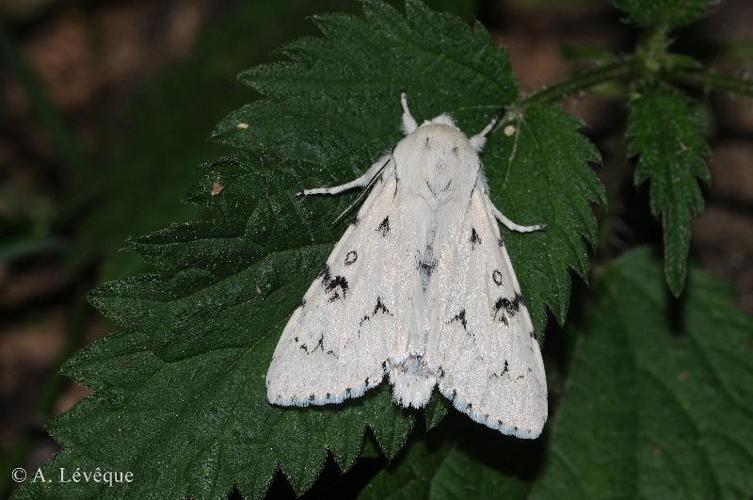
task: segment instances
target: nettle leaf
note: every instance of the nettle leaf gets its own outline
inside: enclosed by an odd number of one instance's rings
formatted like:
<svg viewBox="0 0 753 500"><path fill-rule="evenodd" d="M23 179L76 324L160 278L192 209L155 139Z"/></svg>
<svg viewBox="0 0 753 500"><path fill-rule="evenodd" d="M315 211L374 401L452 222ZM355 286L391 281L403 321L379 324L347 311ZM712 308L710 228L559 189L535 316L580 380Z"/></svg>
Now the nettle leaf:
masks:
<svg viewBox="0 0 753 500"><path fill-rule="evenodd" d="M629 253L610 266L600 278L596 293L598 300L588 311L585 328L576 343L566 392L553 423L548 463L531 496L538 499L571 497L590 498L748 498L753 490L753 356L753 321L732 305L732 291L702 272L692 272L683 302L677 305L663 289L658 264L647 249Z"/></svg>
<svg viewBox="0 0 753 500"><path fill-rule="evenodd" d="M541 335L545 321L545 305L549 306L560 324L564 323L568 308L571 284L570 269L585 279L587 275L589 260L586 243L595 244L597 236L597 226L592 210L592 203L606 203L603 187L589 166L589 162L600 162L600 155L591 142L578 132L580 122L562 112L558 107L550 105L534 105L526 108L512 134L499 134L490 141L490 146L484 157L490 189L500 210L513 220L526 225L542 223L548 224L545 231L521 235L506 231L504 236L529 307L537 333Z"/></svg>
<svg viewBox="0 0 753 500"><path fill-rule="evenodd" d="M628 133L630 140L630 155L639 155L634 179L637 185L650 180L650 197L651 211L662 223L664 238L665 276L672 293L677 296L683 291L691 230L691 217L703 211L704 201L698 181L709 182L710 175L704 159L711 152L705 140L702 127L688 100L679 90L657 83L640 89L639 94L631 99L628 123Z"/></svg>
<svg viewBox="0 0 753 500"><path fill-rule="evenodd" d="M525 499L531 484L518 478L501 463L510 459L497 445L506 438L485 436L486 442L470 439L466 433L462 443L452 440L421 440L411 444L404 456L376 475L363 490L359 498L363 500L398 499L418 499L441 500L477 498L482 499L492 498Z"/></svg>
<svg viewBox="0 0 753 500"><path fill-rule="evenodd" d="M81 179L74 190L79 196L84 193L96 202L96 209L88 210L77 226L77 246L72 256L79 262L89 261L102 255L101 274L107 279L123 277L144 269L139 257L129 252L119 252L124 238L160 228L167 223L193 219L198 212L195 207L177 201L193 183L192 173L198 163L225 153L226 148L206 140L207 132L226 111L247 101L249 92L241 86L228 85L228 78L242 68L268 59L270 50L292 36L313 31L306 17L319 9L345 8L348 0L319 0L315 6L305 2L240 2L211 21L201 32L187 59L173 66L149 84L124 114L110 123L107 164ZM196 106L197 96L201 96L201 106Z"/></svg>
<svg viewBox="0 0 753 500"><path fill-rule="evenodd" d="M388 386L345 404L314 408L279 408L267 403L264 377L280 332L343 230L330 224L358 195L300 200L294 193L305 187L336 184L354 178L401 138L399 92L408 91L414 115L422 120L447 111L454 115L462 129L475 134L501 105L511 105L518 94L505 52L496 48L482 25L470 27L456 17L436 13L414 0L409 0L404 15L380 1L364 2L365 19L340 14L320 16L315 19L325 36L294 41L283 50L289 60L251 69L240 77L264 96L220 121L213 136L237 149L233 156L206 164L188 199L211 209L212 219L177 225L131 241L129 246L155 268L155 272L108 284L92 294L92 301L116 327L115 332L70 360L64 372L96 393L50 425L64 449L48 466L48 472L65 469L132 471L135 481L112 488L86 483L34 482L21 489L20 498L75 498L113 496L124 498L219 498L236 486L246 498L262 497L277 471L281 471L299 495L313 484L330 452L343 471L349 469L358 457L367 427L388 459L403 447L416 415L393 404ZM544 307L551 307L562 318L567 307L568 267L586 273L582 238L592 239L589 203L599 198L599 185L584 163L596 157L570 120L551 108L536 108L527 114L511 161L512 141L498 134L490 140L485 159L495 201L520 223L549 223L550 231L537 235L509 235L508 244L539 328L543 328ZM435 426L447 410L436 403L427 418ZM576 179L574 189L562 184L566 178ZM548 272L557 285L543 284Z"/></svg>
<svg viewBox="0 0 753 500"><path fill-rule="evenodd" d="M663 26L674 28L686 25L698 20L705 15L719 0L611 0L614 5L628 15L629 20L644 27L657 26Z"/></svg>

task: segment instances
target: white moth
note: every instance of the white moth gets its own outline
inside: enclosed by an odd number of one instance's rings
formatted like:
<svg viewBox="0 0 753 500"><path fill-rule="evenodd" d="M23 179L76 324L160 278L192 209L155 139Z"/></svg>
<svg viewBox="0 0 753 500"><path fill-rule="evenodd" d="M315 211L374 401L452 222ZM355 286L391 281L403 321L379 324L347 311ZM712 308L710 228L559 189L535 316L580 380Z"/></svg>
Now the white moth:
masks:
<svg viewBox="0 0 753 500"><path fill-rule="evenodd" d="M402 94L404 137L389 154L379 159L361 177L340 186L305 190L304 195L333 195L356 187L371 189L356 218L334 248L322 270L287 323L276 348L266 379L268 401L283 406L322 405L360 396L389 377L395 401L402 406L420 408L427 404L435 387L460 410L479 423L520 438L535 438L540 434L547 417L547 393L544 366L531 321L496 221L513 231L530 233L545 226L519 226L504 216L491 202L479 155L496 120L470 140L445 113L418 126Z"/></svg>

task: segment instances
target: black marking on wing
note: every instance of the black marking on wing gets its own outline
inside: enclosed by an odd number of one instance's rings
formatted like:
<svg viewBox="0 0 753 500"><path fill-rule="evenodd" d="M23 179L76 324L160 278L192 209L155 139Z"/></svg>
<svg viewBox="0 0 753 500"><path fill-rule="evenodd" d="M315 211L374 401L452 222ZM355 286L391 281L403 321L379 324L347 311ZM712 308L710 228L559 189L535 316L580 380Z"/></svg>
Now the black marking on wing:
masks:
<svg viewBox="0 0 753 500"><path fill-rule="evenodd" d="M299 347L301 349L308 354L310 354L318 349L324 351L323 340L323 334L322 334L313 349L310 349L307 345L302 343Z"/></svg>
<svg viewBox="0 0 753 500"><path fill-rule="evenodd" d="M346 255L344 263L347 266L351 265L357 261L358 259L358 255L356 251L354 250L350 250Z"/></svg>
<svg viewBox="0 0 753 500"><path fill-rule="evenodd" d="M493 320L501 322L508 326L509 323L507 317L505 316L504 309L505 303L508 299L498 298L493 307Z"/></svg>
<svg viewBox="0 0 753 500"><path fill-rule="evenodd" d="M390 227L389 218L388 216L383 219L383 221L377 226L376 231L380 233L385 238L390 231Z"/></svg>
<svg viewBox="0 0 753 500"><path fill-rule="evenodd" d="M326 294L329 294L329 301L332 302L339 299L343 299L346 297L349 287L347 279L343 276L337 275L332 277L330 268L325 262L319 274Z"/></svg>
<svg viewBox="0 0 753 500"><path fill-rule="evenodd" d="M429 231L428 240L423 255L419 256L417 268L420 275L423 291L427 291L430 279L438 264L438 260L434 257L433 250L433 243L436 236L436 227L434 227Z"/></svg>
<svg viewBox="0 0 753 500"><path fill-rule="evenodd" d="M329 294L329 301L333 302L340 299L344 299L346 297L349 287L347 279L343 276L337 275L332 279L324 285L326 293Z"/></svg>
<svg viewBox="0 0 753 500"><path fill-rule="evenodd" d="M504 362L503 370L498 373L494 372L489 378L491 379L495 378L499 378L509 371L509 367L508 362L506 359Z"/></svg>
<svg viewBox="0 0 753 500"><path fill-rule="evenodd" d="M498 286L502 286L503 284L503 278L501 273L499 270L495 270L492 275L492 276L494 283Z"/></svg>
<svg viewBox="0 0 753 500"><path fill-rule="evenodd" d="M375 316L379 313L385 314L390 316L394 316L381 300L382 299L378 295L376 304L371 314L364 315L359 322L359 326L363 325L364 322L369 321Z"/></svg>
<svg viewBox="0 0 753 500"><path fill-rule="evenodd" d="M449 324L456 321L460 322L464 330L467 330L466 310L464 309L463 309L458 313L445 324Z"/></svg>
<svg viewBox="0 0 753 500"><path fill-rule="evenodd" d="M381 312L385 314L392 315L392 314L386 306L382 303L381 299L382 298L378 296L377 298L377 302L374 308L372 315L372 317L378 313L379 312Z"/></svg>
<svg viewBox="0 0 753 500"><path fill-rule="evenodd" d="M521 305L525 305L523 298L520 294L516 294L512 301L506 298L498 298L493 307L493 319L501 322L507 325L509 324L508 320L516 315Z"/></svg>
<svg viewBox="0 0 753 500"><path fill-rule="evenodd" d="M475 246L481 244L481 240L476 230L472 226L471 231L470 240L469 240L472 245L472 248L475 248Z"/></svg>
<svg viewBox="0 0 753 500"><path fill-rule="evenodd" d="M430 257L423 257L418 264L418 270L420 274L422 283L422 287L424 291L428 288L428 283L433 273L436 269L438 262L436 258Z"/></svg>

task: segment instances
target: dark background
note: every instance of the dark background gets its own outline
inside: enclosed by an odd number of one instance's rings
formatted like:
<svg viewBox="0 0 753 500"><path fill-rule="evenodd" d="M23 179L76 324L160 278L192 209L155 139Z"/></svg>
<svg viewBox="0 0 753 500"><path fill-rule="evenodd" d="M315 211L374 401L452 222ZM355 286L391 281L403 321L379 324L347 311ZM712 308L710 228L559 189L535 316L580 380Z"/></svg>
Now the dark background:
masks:
<svg viewBox="0 0 753 500"><path fill-rule="evenodd" d="M316 31L306 16L326 10L360 11L357 2L342 0L223 1L197 0L155 1L117 0L1 0L0 5L0 279L0 453L5 467L36 467L49 459L58 447L44 430L43 424L87 395L87 389L55 376L58 366L69 354L105 334L107 327L85 303L84 292L103 281L132 274L144 268L136 257L119 251L125 238L200 215L196 208L180 203L198 164L228 151L205 140L217 119L256 96L235 81L235 73L256 63L276 59L272 51L282 43ZM620 14L604 0L444 0L426 2L434 7L481 20L508 52L524 93L565 79L587 56L593 61L604 50L631 51L638 34L620 22ZM711 165L713 180L707 191L707 210L694 224L691 258L739 288L741 308L753 314L753 109L749 100L702 95L713 154ZM741 77L753 66L753 1L723 0L707 19L678 33L676 48ZM615 142L624 132L625 109L604 90L598 96L569 98L562 106L587 121L586 133L599 145L608 166ZM644 192L615 211L625 224L613 246L625 248L657 230L654 222L633 214L646 212ZM4 476L0 481L8 494L14 485ZM351 478L348 487L355 492L361 483ZM290 494L284 485L275 485L274 492ZM368 467L355 470L356 476L370 473Z"/></svg>

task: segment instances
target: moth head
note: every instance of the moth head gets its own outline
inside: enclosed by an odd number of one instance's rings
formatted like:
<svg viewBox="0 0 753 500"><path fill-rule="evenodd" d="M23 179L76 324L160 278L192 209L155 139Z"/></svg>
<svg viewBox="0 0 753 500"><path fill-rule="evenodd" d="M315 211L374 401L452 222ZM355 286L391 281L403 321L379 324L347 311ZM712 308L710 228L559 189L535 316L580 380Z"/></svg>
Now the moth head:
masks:
<svg viewBox="0 0 753 500"><path fill-rule="evenodd" d="M450 115L446 113L443 113L434 118L430 120L426 120L421 126L424 126L433 124L437 124L446 125L457 129L458 128Z"/></svg>
<svg viewBox="0 0 753 500"><path fill-rule="evenodd" d="M410 155L419 154L426 157L428 162L457 160L462 163L467 154L476 155L475 151L468 138L454 123L448 115L441 115L433 119L425 121L395 147L396 154L406 154Z"/></svg>
<svg viewBox="0 0 753 500"><path fill-rule="evenodd" d="M499 116L494 116L487 126L480 133L468 138L471 147L478 153L482 152L486 142L486 138L496 124ZM449 114L443 113L432 119L424 122L421 126L422 127L434 125L444 125L456 130L462 134L452 118Z"/></svg>

